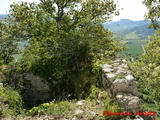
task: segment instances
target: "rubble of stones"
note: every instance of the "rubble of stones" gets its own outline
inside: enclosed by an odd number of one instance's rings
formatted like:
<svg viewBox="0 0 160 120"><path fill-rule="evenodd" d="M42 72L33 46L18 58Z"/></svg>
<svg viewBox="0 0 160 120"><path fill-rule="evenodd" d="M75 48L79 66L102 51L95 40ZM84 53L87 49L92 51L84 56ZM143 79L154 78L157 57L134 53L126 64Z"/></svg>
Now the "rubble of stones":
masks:
<svg viewBox="0 0 160 120"><path fill-rule="evenodd" d="M136 82L134 78L131 74L127 65L126 60L120 59L116 59L110 64L103 64L102 67L103 74L102 75L103 81L103 85L108 93L109 93L109 97L114 97L120 106L121 106L126 110L133 112L135 112L139 110L140 104L140 100L138 96L137 82Z"/></svg>

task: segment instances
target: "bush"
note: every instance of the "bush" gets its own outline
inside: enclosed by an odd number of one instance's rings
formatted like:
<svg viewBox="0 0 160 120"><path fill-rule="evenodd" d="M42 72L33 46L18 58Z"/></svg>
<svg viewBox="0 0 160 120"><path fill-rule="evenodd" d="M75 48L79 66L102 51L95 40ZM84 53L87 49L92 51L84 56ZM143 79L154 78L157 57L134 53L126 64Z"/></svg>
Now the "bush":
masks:
<svg viewBox="0 0 160 120"><path fill-rule="evenodd" d="M57 116L55 115L59 116L57 115L62 116L66 115L72 110L73 110L74 107L73 106L74 101L70 102L72 101L66 101L56 102L52 101L54 102L46 103L42 104L37 107L34 107L28 111L27 115L33 115L31 116L38 115L47 115L45 114L49 115L53 115Z"/></svg>
<svg viewBox="0 0 160 120"><path fill-rule="evenodd" d="M59 1L48 0L46 1L42 1L38 4L32 3L25 3L15 4L11 5L11 11L12 18L8 18L7 24L11 25L11 30L17 32L13 36L16 38L21 38L25 40L28 40L28 44L25 48L22 60L17 68L21 72L26 72L30 71L44 78L49 83L52 90L52 97L59 99L67 98L67 96L72 96L69 98L80 98L84 97L89 90L92 84L99 85L100 71L98 64L98 59L100 54L106 54L109 56L113 56L123 48L119 43L119 41L114 39L112 32L102 26L103 22L109 19L111 14L117 14L116 8L116 4L112 1L93 0L75 1L74 0L68 1L59 0ZM83 9L77 11L77 5L81 6Z"/></svg>
<svg viewBox="0 0 160 120"><path fill-rule="evenodd" d="M16 116L17 115L21 113L23 113L22 104L22 100L18 92L15 91L11 89L7 89L0 85L0 117Z"/></svg>
<svg viewBox="0 0 160 120"><path fill-rule="evenodd" d="M149 102L154 103L158 105L160 105L160 70L160 35L160 31L157 31L155 35L151 38L151 42L148 43L145 48L146 49L146 53L143 54L140 60L133 63L130 63L129 65L132 71L132 72L137 79L139 83L139 91L142 93L142 97L145 102Z"/></svg>

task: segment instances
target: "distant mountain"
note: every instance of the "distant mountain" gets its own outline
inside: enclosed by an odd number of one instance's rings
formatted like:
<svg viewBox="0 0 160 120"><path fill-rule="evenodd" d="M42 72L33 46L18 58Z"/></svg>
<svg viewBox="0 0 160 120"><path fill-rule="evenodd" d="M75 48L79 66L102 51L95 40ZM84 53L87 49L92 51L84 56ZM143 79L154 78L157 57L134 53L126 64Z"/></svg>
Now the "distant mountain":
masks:
<svg viewBox="0 0 160 120"><path fill-rule="evenodd" d="M153 29L149 29L148 26L150 25L150 21L135 21L127 19L120 19L122 20L109 22L103 24L105 28L107 28L113 32L118 33L116 34L120 37L122 36L127 43L127 47L129 47L121 53L121 55L128 56L136 57L137 56L141 55L144 51L144 46L149 42L148 37L149 35L153 35L155 32L155 30Z"/></svg>
<svg viewBox="0 0 160 120"><path fill-rule="evenodd" d="M103 24L104 26L105 27L112 31L113 32L117 33L119 36L123 36L126 39L139 39L144 40L142 39L147 39L149 35L154 35L152 34L156 31L153 29L149 29L148 27L150 23L150 21L135 21L127 19L121 19L121 20L113 22L105 23Z"/></svg>
<svg viewBox="0 0 160 120"><path fill-rule="evenodd" d="M1 18L4 22L5 18L6 16L7 18L8 14L0 14L0 20Z"/></svg>

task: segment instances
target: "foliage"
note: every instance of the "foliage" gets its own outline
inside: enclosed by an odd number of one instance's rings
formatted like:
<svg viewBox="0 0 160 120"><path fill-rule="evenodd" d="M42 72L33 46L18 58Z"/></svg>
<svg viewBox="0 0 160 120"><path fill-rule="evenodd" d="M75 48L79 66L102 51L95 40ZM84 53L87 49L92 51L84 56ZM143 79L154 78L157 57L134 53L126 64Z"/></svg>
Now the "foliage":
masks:
<svg viewBox="0 0 160 120"><path fill-rule="evenodd" d="M107 111L112 113L116 113L121 112L119 113L124 112L120 106L119 107L118 103L108 100L106 100L105 105L105 111ZM107 120L114 119L118 119L125 118L125 116L119 116L113 115L115 116L109 115L111 116L105 116L105 119Z"/></svg>
<svg viewBox="0 0 160 120"><path fill-rule="evenodd" d="M160 54L159 56L160 48L160 38L159 40L160 35L160 31L156 31L158 32L151 38L151 42L148 43L145 48L146 49L146 53L143 54L140 60L129 64L132 71L134 75L137 79L139 83L139 90L142 94L142 97L145 102L154 103L157 105L159 105L160 103L160 99L159 95L160 91L160 86L159 82L160 78Z"/></svg>
<svg viewBox="0 0 160 120"><path fill-rule="evenodd" d="M8 15L9 14L0 14L0 19L4 21L5 19Z"/></svg>
<svg viewBox="0 0 160 120"><path fill-rule="evenodd" d="M98 76L92 80L91 77L95 74L99 74L100 70L97 66L97 62L98 54L106 53L110 55L114 55L115 54L122 49L118 42L113 40L113 36L111 32L104 28L101 23L109 19L111 15L117 15L119 11L116 11L116 4L111 0L96 0L70 0L72 1L64 0L41 0L39 4L33 3L29 3L23 2L19 4L13 3L11 7L10 13L12 17L7 18L9 24L12 23L11 31L17 31L13 35L13 37L29 41L24 51L23 57L18 66L18 71L22 72L26 72L30 71L43 77L49 82L50 86L53 91L53 97L59 98L59 96L63 96L66 98L69 94L73 98L81 97L81 95L77 95L77 93L88 91L89 87L94 83L99 83L97 82Z"/></svg>
<svg viewBox="0 0 160 120"><path fill-rule="evenodd" d="M13 89L8 89L4 88L1 84L0 87L0 117L16 116L17 115L21 113L23 113L22 104L22 100L18 92L16 91L11 90Z"/></svg>
<svg viewBox="0 0 160 120"><path fill-rule="evenodd" d="M92 61L92 73L94 74L92 78L92 80L95 86L96 85L97 87L101 87L102 85L102 79L101 74L102 76L102 71L101 64L102 64L100 60L100 59L101 57L102 58L102 56L100 56L100 58L96 58L98 57L94 57L94 59Z"/></svg>
<svg viewBox="0 0 160 120"><path fill-rule="evenodd" d="M159 106L158 106L155 104L148 103L144 103L143 105L142 103L142 109L146 110L147 111L154 111L156 114L155 119L158 120L160 119L160 111Z"/></svg>
<svg viewBox="0 0 160 120"><path fill-rule="evenodd" d="M27 115L33 115L31 116L38 115L47 115L62 116L68 119L72 119L76 116L79 118L84 119L99 119L103 120L110 119L115 118L119 119L118 118L114 116L107 116L106 119L105 118L103 115L103 110L105 110L115 112L121 112L121 109L116 102L113 101L107 97L107 92L105 91L102 92L102 89L100 89L94 86L92 86L90 90L91 90L89 97L84 100L81 101L83 101L83 105L77 105L77 101L76 100L70 101L61 101L59 102L53 101L49 103L45 103L33 108L28 111ZM78 109L84 111L85 114L78 115L75 115L75 111ZM97 113L95 115L91 115L90 111ZM100 102L98 103L97 104L97 99ZM121 118L123 118L122 116Z"/></svg>
<svg viewBox="0 0 160 120"><path fill-rule="evenodd" d="M159 8L160 4L159 0L143 0L143 2L146 6L148 10L148 13L146 15L146 19L147 19L151 20L152 24L149 26L154 28L157 29L159 28L159 22L158 22L160 19L160 13L159 15L160 9Z"/></svg>
<svg viewBox="0 0 160 120"><path fill-rule="evenodd" d="M65 101L57 102L57 103L53 101L54 102L49 103L45 103L40 105L41 106L35 107L34 107L30 110L29 110L27 114L30 115L42 115L46 114L51 115L58 115L62 116L67 114L72 110L73 110L74 106L73 107L72 109L72 105L74 102L72 101L73 102Z"/></svg>
<svg viewBox="0 0 160 120"><path fill-rule="evenodd" d="M101 91L103 90L96 87L97 86L92 86L90 90L91 90L91 91L87 99L88 100L93 102L94 101L101 100L99 101L103 103L103 110L110 112L111 111L113 113L122 112L122 108L118 105L118 103L114 101L115 100L109 98L106 91ZM123 117L117 116L105 116L107 117L102 116L106 119L105 120L113 119L117 119L124 118L124 115Z"/></svg>
<svg viewBox="0 0 160 120"><path fill-rule="evenodd" d="M1 52L0 57L0 65L3 64L8 64L13 61L13 55L18 53L17 42L17 40L14 40L13 35L12 37L13 31L10 29L11 25L7 23L7 20L6 23L1 20L0 21L0 54Z"/></svg>
<svg viewBox="0 0 160 120"><path fill-rule="evenodd" d="M96 88L98 87L92 86L90 89L90 93L88 97L89 101L90 100L96 99L95 100L98 98L98 94L100 91L100 89Z"/></svg>

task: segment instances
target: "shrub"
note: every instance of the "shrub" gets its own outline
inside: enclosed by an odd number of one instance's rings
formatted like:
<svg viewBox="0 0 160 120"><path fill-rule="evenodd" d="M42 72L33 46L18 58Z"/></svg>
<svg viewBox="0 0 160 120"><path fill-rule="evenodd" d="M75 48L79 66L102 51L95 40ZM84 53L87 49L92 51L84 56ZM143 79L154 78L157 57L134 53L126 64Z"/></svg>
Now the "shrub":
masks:
<svg viewBox="0 0 160 120"><path fill-rule="evenodd" d="M133 62L135 63L130 63L129 65L132 71L132 72L137 79L139 83L139 90L142 94L142 97L145 102L149 102L154 103L158 105L160 105L160 70L160 53L159 55L160 49L160 31L157 31L155 35L151 38L151 42L148 43L145 48L146 49L146 53L143 54L140 60Z"/></svg>
<svg viewBox="0 0 160 120"><path fill-rule="evenodd" d="M22 104L22 100L18 92L15 91L11 89L7 89L0 85L0 117L16 116L17 115L21 113L23 113Z"/></svg>
<svg viewBox="0 0 160 120"><path fill-rule="evenodd" d="M9 24L12 31L16 31L15 35L12 35L16 38L20 38L28 41L29 44L26 47L24 51L23 57L17 69L22 72L26 72L30 71L43 77L49 83L52 90L52 96L59 99L67 98L68 95L72 96L69 98L80 98L85 96L86 91L88 92L91 85L94 84L99 85L99 76L100 70L98 64L99 54L106 54L111 56L115 55L118 51L122 50L122 46L118 43L120 42L115 40L114 41L112 32L102 26L103 22L109 19L111 14L117 15L116 5L113 1L91 0L83 0L85 1L77 0L73 0L69 1L63 0L49 0L45 1L42 1L38 4L32 3L28 3L12 4L10 12L13 18L8 18L6 24ZM77 11L77 5L81 6L83 8Z"/></svg>
<svg viewBox="0 0 160 120"><path fill-rule="evenodd" d="M58 115L61 116L66 115L72 110L73 110L74 107L72 108L73 105L71 105L75 102L71 101L73 102L69 101L53 102L55 101L48 103L46 103L42 104L37 107L34 107L28 111L27 115L34 115L32 116L37 115L45 115L43 114L47 115L45 114L50 115L56 115L54 116Z"/></svg>

